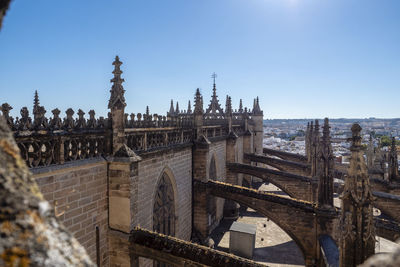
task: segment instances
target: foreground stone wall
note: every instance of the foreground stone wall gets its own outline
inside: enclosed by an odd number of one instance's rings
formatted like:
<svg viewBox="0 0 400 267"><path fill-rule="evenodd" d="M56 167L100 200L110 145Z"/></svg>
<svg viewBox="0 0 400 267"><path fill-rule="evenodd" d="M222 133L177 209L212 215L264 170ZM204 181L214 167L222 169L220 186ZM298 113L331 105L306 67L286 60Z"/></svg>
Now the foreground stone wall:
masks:
<svg viewBox="0 0 400 267"><path fill-rule="evenodd" d="M107 162L103 159L98 160L80 161L70 164L38 169L32 169L36 181L46 200L53 206L55 215L84 247L95 264L97 262L96 243L96 227L98 227L99 234L100 258L100 266L109 266L108 253L108 244L107 240L108 222L107 189Z"/></svg>

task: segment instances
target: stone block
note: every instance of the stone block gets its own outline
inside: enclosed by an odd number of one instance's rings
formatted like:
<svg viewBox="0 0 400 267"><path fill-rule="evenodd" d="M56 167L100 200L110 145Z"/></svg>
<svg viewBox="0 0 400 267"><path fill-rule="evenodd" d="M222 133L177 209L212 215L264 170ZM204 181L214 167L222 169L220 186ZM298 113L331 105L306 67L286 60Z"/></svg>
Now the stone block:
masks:
<svg viewBox="0 0 400 267"><path fill-rule="evenodd" d="M234 222L230 228L230 232L229 251L234 254L243 257L251 259L253 258L253 252L255 247L256 229L256 225L242 223L238 222Z"/></svg>

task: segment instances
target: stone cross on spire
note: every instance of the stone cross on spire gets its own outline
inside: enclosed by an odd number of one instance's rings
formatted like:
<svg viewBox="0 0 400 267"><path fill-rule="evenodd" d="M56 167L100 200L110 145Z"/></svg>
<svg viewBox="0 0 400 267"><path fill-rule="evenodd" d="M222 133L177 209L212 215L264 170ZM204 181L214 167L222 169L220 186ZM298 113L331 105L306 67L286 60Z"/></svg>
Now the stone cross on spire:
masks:
<svg viewBox="0 0 400 267"><path fill-rule="evenodd" d="M214 72L211 77L212 79L213 77L213 87L215 90L216 86L216 82L217 74Z"/></svg>
<svg viewBox="0 0 400 267"><path fill-rule="evenodd" d="M120 77L123 72L122 72L120 68L122 64L121 60L120 62L118 55L117 57L116 55L115 60L112 64L114 65L114 71L112 72L114 75L113 79L110 80L111 83L113 83L111 90L110 89L111 95L109 101L108 108L112 109L116 108L120 109L125 107L126 105L124 94L125 91L122 85L124 81L124 79Z"/></svg>
<svg viewBox="0 0 400 267"><path fill-rule="evenodd" d="M210 101L210 103L207 109L206 108L206 113L216 114L217 113L222 114L224 113L223 110L220 105L218 99L216 92L216 87L215 80L217 76L214 72L212 76L214 82L213 85L213 92L212 97Z"/></svg>

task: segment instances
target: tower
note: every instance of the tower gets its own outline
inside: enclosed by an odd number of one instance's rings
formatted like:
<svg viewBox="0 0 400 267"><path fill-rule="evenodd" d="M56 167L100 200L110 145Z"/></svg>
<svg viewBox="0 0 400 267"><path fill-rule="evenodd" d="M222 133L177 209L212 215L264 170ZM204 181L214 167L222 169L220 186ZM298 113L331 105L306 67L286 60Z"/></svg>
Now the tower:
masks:
<svg viewBox="0 0 400 267"><path fill-rule="evenodd" d="M251 114L254 125L253 131L254 135L254 147L254 153L260 154L262 153L263 145L263 112L260 108L259 103L259 99L258 97L254 100L252 114Z"/></svg>

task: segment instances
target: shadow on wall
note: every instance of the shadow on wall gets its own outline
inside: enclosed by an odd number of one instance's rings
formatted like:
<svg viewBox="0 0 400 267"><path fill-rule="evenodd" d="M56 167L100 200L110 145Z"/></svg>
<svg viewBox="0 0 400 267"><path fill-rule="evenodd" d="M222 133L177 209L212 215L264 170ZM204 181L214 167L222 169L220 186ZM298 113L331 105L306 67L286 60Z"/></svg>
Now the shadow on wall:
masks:
<svg viewBox="0 0 400 267"><path fill-rule="evenodd" d="M280 264L286 264L304 266L303 256L301 252L293 240L278 245L259 248L255 248L253 260L261 262L275 263ZM286 257L282 257L283 254Z"/></svg>

